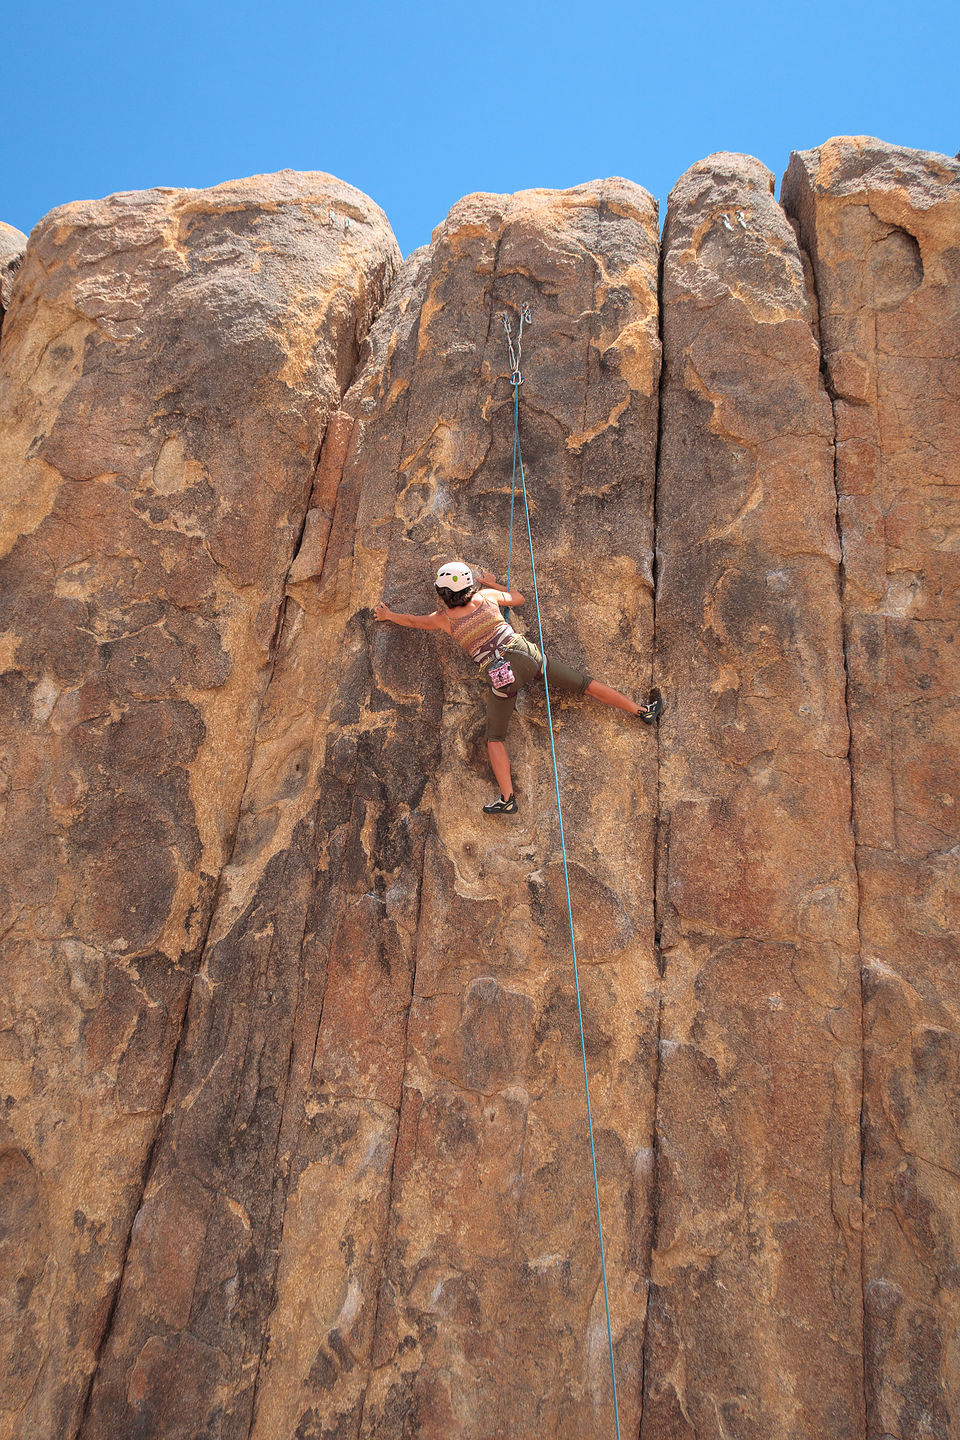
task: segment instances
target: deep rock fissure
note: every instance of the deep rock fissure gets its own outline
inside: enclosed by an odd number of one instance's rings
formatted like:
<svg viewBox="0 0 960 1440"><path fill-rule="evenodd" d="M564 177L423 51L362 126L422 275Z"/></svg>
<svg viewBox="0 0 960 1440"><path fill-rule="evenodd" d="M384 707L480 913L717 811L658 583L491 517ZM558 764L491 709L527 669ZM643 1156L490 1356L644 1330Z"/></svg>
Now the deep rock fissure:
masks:
<svg viewBox="0 0 960 1440"><path fill-rule="evenodd" d="M146 1157L137 1200L126 1235L121 1265L96 1353L96 1359L85 1388L74 1440L81 1440L89 1412L102 1357L109 1342L127 1268L136 1221L141 1212L156 1160L168 1106L188 1028L188 1019L195 986L206 957L210 932L219 908L223 875L233 861L245 796L256 751L259 726L274 677L284 629L288 599L286 592L290 572L302 543L317 479L324 440L330 416L314 455L310 483L306 488L294 543L283 575L269 655L269 673L261 689L248 753L243 786L239 790L239 800L225 839L224 851L201 937L196 948L196 961L191 975L166 1082L159 1120ZM256 1387L261 1366L258 1360L248 1435L252 1430L255 1414ZM341 390L341 401L354 377L356 365L355 361L346 385ZM291 1034L291 1058L293 1053L293 1039Z"/></svg>
<svg viewBox="0 0 960 1440"><path fill-rule="evenodd" d="M376 1288L376 1298L371 1334L371 1347L367 1370L366 1382L361 1393L356 1434L359 1439L363 1432L363 1423L371 1380L376 1367L375 1362L381 1319L381 1306L389 1240L394 1220L394 1202L396 1179L396 1164L400 1141L407 1076L409 1069L409 1038L410 1018L413 1007L413 998L416 992L417 953L415 948L413 973L411 979L411 1002L407 1010L404 1031L404 1069L396 1118L387 1189L387 1200L380 1240L380 1259ZM423 872L426 849L424 845L424 854L421 858L419 894L422 898Z"/></svg>
<svg viewBox="0 0 960 1440"><path fill-rule="evenodd" d="M271 1285L273 1303L262 1327L262 1340L255 1373L248 1431L248 1440L256 1426L262 1367L269 1343L270 1329L270 1315L275 1307L276 1295L276 1278L283 1249L283 1238L287 1213L286 1201L289 1184L289 1173L277 1182L277 1189L282 1192L283 1212L280 1220ZM291 1036L287 1072L287 1083L278 1126L277 1154L282 1143L285 1120L289 1098L289 1083L295 1057L297 1023L303 998L302 976L304 931L302 929L298 954L298 993L291 1024ZM284 589L302 542L322 460L324 443L329 433L329 423L318 448L311 487L298 538L285 579ZM318 588L322 588L331 536L335 533L338 513L343 502L342 489L338 483L337 495L318 565ZM317 1014L317 1021L310 1063L310 1074L316 1066L317 1050L322 1032L328 984L328 972L325 966ZM394 1142L394 1154L391 1161L391 1201L393 1168L400 1127L400 1108L396 1113L396 1130ZM357 376L356 366L341 394L340 406ZM366 1398L366 1386L361 1401L358 1436L361 1428L363 1408ZM319 832L315 830L314 859L316 864ZM376 1335L376 1315L379 1311L379 1278L378 1297L373 1330L374 1340ZM297 1154L299 1145L296 1139L291 1146L291 1155ZM388 1203L385 1224L385 1233L389 1226L390 1208ZM373 316L370 329L376 322L377 316ZM285 597L283 604L284 611L289 597ZM381 1279L384 1259L382 1254L381 1263ZM405 407L409 411L409 397ZM273 1216L271 1212L271 1228L273 1228ZM384 305L390 296L384 296ZM305 928L306 909L303 918ZM409 1025L409 1009L406 1021ZM267 692L265 688L264 705Z"/></svg>
<svg viewBox="0 0 960 1440"><path fill-rule="evenodd" d="M303 942L306 918L305 905L297 955L297 998L292 1013L289 1045L285 1069L283 1098L280 1105L273 1159L274 1187L264 1244L264 1256L269 1252L271 1236L276 1234L275 1257L270 1280L270 1305L267 1320L275 1307L277 1290L276 1279L282 1252L290 1171L289 1164L281 1173L279 1163L290 1096L290 1083L295 1061L297 1024L304 997L303 974ZM249 1440L256 1423L261 1373L269 1339L269 1324L265 1322L261 1329L260 1344L253 1378L247 1435ZM287 868L286 863L280 885L282 891ZM265 969L269 970L269 953Z"/></svg>
<svg viewBox="0 0 960 1440"><path fill-rule="evenodd" d="M404 1096L409 1065L409 1039L410 1021L416 987L417 965L417 947L414 941L414 961L410 984L410 998L404 1021L404 1066L397 1106L394 1115L394 1132L382 1225L377 1240L379 1256L376 1268L376 1296L370 1333L370 1348L366 1364L366 1374L356 1414L355 1440L362 1435L369 1390L376 1368L377 1338L380 1330L382 1293L388 1259L389 1240L394 1222L394 1204L396 1189L396 1164L402 1128ZM418 933L422 901L428 834L423 840L420 850L416 916L413 928L414 936ZM399 455L406 456L410 426L410 388L403 397L403 411ZM338 486L337 497L320 567L319 586L323 586L330 538L335 533L337 514L341 504L342 489ZM327 995L327 980L326 976L320 1005L314 1049L314 1065L323 1025L323 1018ZM418 344L423 307L421 303L417 319L416 334ZM424 297L430 292L429 275L425 284ZM495 284L495 266L491 286L491 299Z"/></svg>
<svg viewBox="0 0 960 1440"><path fill-rule="evenodd" d="M95 1361L88 1377L79 1410L79 1417L71 1440L81 1440L85 1427L102 1358L111 1337L116 1312L125 1279L135 1226L143 1207L144 1199L153 1173L182 1046L186 1036L192 990L205 953L208 938L218 906L222 874L221 870L211 894L208 912L196 950L197 959L180 1020L177 1038L166 1079L163 1102L159 1110L159 1119L143 1165L142 1178L126 1235L122 1257L102 1332L96 1348Z"/></svg>
<svg viewBox="0 0 960 1440"><path fill-rule="evenodd" d="M663 986L666 964L661 942L662 938L664 897L661 893L661 865L666 866L669 829L665 830L662 807L660 730L658 724L655 729L657 772L657 792L651 884L651 899L653 910L655 959L658 978L657 997L657 1018L654 1049L651 1110L652 1122L650 1142L651 1160L649 1239L645 1260L647 1275L647 1302L645 1307L641 1353L641 1400L637 1439L642 1435L644 1411L648 1387L647 1380L649 1336L649 1314L652 1292L651 1268L658 1237L659 1209L659 1093L663 1008ZM664 305L664 251L661 231L657 289L659 356L657 428L654 461L652 591L651 657L654 684L659 683L657 647L657 607L659 576L659 512L665 378L663 331Z"/></svg>
<svg viewBox="0 0 960 1440"><path fill-rule="evenodd" d="M833 430L832 447L836 531L839 550L837 575L843 643L844 703L848 742L846 758L849 778L849 823L854 873L857 885L857 914L855 923L858 952L858 1024L860 1043L860 1101L858 1122L860 1225L861 1365L866 1434L870 1429L869 1390L867 1372L867 1338L865 1214L865 1094L866 1058L864 1028L864 964L861 922L863 893L859 862L854 797L854 765L852 735L851 694L852 686L849 649L850 639L847 611L844 602L846 583L844 532L838 473L838 427L836 406L838 399L828 357L824 349L819 321L820 301L813 258L801 242L799 224L795 224L798 246L806 261L807 272L814 296L818 320L814 333L820 356L820 374L830 405Z"/></svg>

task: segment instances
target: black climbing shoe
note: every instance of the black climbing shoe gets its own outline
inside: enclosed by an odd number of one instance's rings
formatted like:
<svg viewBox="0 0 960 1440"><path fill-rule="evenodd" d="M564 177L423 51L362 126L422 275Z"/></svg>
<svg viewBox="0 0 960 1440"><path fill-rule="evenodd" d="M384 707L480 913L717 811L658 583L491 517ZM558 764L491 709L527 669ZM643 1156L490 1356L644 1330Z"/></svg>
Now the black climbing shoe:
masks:
<svg viewBox="0 0 960 1440"><path fill-rule="evenodd" d="M656 724L662 713L664 706L661 692L657 689L652 689L647 701L641 708L638 714L638 718L648 725Z"/></svg>
<svg viewBox="0 0 960 1440"><path fill-rule="evenodd" d="M488 803L483 806L483 812L490 815L501 814L515 814L519 812L515 796L512 792L507 800L501 795L494 801Z"/></svg>

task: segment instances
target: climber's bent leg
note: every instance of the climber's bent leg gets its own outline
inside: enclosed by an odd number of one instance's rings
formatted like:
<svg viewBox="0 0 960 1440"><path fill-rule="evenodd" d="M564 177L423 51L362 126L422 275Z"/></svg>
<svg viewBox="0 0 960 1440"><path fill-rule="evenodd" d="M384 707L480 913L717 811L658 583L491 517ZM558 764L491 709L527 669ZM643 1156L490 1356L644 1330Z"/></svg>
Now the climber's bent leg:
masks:
<svg viewBox="0 0 960 1440"><path fill-rule="evenodd" d="M487 739L488 757L501 792L502 803L495 801L483 807L487 814L516 813L516 803L513 797L513 786L510 762L504 741L509 723L516 706L517 688L513 688L513 693L494 691L488 687L486 697ZM517 681L522 684L526 677L517 673Z"/></svg>
<svg viewBox="0 0 960 1440"><path fill-rule="evenodd" d="M488 740L487 744L489 760L502 795L505 799L509 799L513 794L513 785L509 758L504 741Z"/></svg>

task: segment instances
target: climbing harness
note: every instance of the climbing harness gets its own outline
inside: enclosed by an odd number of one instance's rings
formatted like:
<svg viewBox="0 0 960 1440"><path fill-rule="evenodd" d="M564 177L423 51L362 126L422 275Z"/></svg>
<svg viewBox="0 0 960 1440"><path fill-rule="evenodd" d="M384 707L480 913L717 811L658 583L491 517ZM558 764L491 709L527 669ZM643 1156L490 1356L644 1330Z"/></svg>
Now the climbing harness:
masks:
<svg viewBox="0 0 960 1440"><path fill-rule="evenodd" d="M597 1167L576 946L556 752L554 739L547 663L545 658L542 673L545 691L555 791L572 953L580 1040L597 1220L616 1436L620 1440L620 1432L614 1356ZM520 308L517 334L514 342L508 315L501 316L507 338L512 368L510 382L513 388L514 437L513 472L510 515L510 533L507 574L507 590L510 586L516 479L519 471L530 559L540 652L546 657L543 634L529 507L519 432L519 389L523 378L520 371L521 343L524 324L531 324L529 304L525 302Z"/></svg>

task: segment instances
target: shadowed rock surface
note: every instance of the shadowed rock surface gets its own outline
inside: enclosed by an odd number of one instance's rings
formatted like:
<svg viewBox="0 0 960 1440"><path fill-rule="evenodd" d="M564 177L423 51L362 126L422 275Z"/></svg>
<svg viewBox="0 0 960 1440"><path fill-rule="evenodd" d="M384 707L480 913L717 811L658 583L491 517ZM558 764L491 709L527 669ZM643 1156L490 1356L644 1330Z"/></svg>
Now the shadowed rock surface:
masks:
<svg viewBox="0 0 960 1440"><path fill-rule="evenodd" d="M327 176L280 174L197 192L157 191L57 210L34 231L0 336L0 687L5 856L0 882L0 1440L502 1440L615 1434L569 940L542 689L525 692L509 735L521 814L491 819L480 684L449 639L376 623L372 608L432 609L432 567L456 554L505 573L513 429L510 365L500 316L529 301L520 414L547 647L639 699L655 674L669 705L658 734L588 701L554 700L624 1438L635 1440L960 1440L956 1275L958 1103L957 436L960 164L869 140L841 140L792 159L780 209L766 169L748 156L714 155L685 174L671 195L659 288L655 204L629 181L465 199L400 270L386 220L366 198ZM521 626L535 633L525 535L518 526L512 580L529 595Z"/></svg>
<svg viewBox="0 0 960 1440"><path fill-rule="evenodd" d="M843 606L848 662L864 996L864 1289L870 1435L924 1435L948 1440L960 1433L960 977L957 964L960 927L960 199L960 164L935 154L904 150L869 139L849 139L792 157L782 193L812 260L820 306L823 356L837 425L836 477L844 561Z"/></svg>
<svg viewBox="0 0 960 1440"><path fill-rule="evenodd" d="M664 971L657 1123L657 1213L642 1440L732 1435L842 1440L862 1435L859 1201L859 982L830 406L820 380L812 310L795 235L773 196L773 176L754 159L721 153L692 167L671 193L663 242L663 373L658 504L657 678L672 704L661 726L659 914Z"/></svg>
<svg viewBox="0 0 960 1440"><path fill-rule="evenodd" d="M20 231L4 222L0 222L0 323L2 323L3 313L9 306L12 293L13 280L20 266L27 242L27 237Z"/></svg>
<svg viewBox="0 0 960 1440"><path fill-rule="evenodd" d="M389 284L398 253L385 218L364 196L329 177L288 174L243 181L202 192L154 191L58 209L34 231L3 328L0 356L0 728L4 749L4 862L0 882L5 1110L0 1153L16 1300L3 1320L2 1435L72 1435L107 1320L165 1096L191 977L210 920L217 877L232 842L261 697L268 677L285 577L303 525L320 438L352 372L359 343Z"/></svg>
<svg viewBox="0 0 960 1440"><path fill-rule="evenodd" d="M650 576L658 366L656 211L647 193L619 180L563 192L471 197L456 206L427 251L411 256L371 337L371 353L328 434L302 548L292 570L283 639L262 720L237 842L194 994L163 1134L84 1437L155 1428L171 1393L191 1397L190 1434L324 1436L600 1434L613 1424L572 980L542 701L531 694L514 724L521 817L511 825L477 815L490 790L482 733L482 690L465 657L446 639L375 624L370 611L382 592L399 608L431 609L433 568L457 552L505 568L513 426L506 341L495 312L533 304L521 408L548 637L567 656L632 689L649 683L652 613ZM655 738L625 716L560 701L557 728L564 788L579 816L572 832L573 891L583 938L584 1000L627 1423L637 1425L645 1286L656 973L651 949ZM157 1311L155 1257L173 1251L186 1214L195 1237L177 1289L177 1308Z"/></svg>

